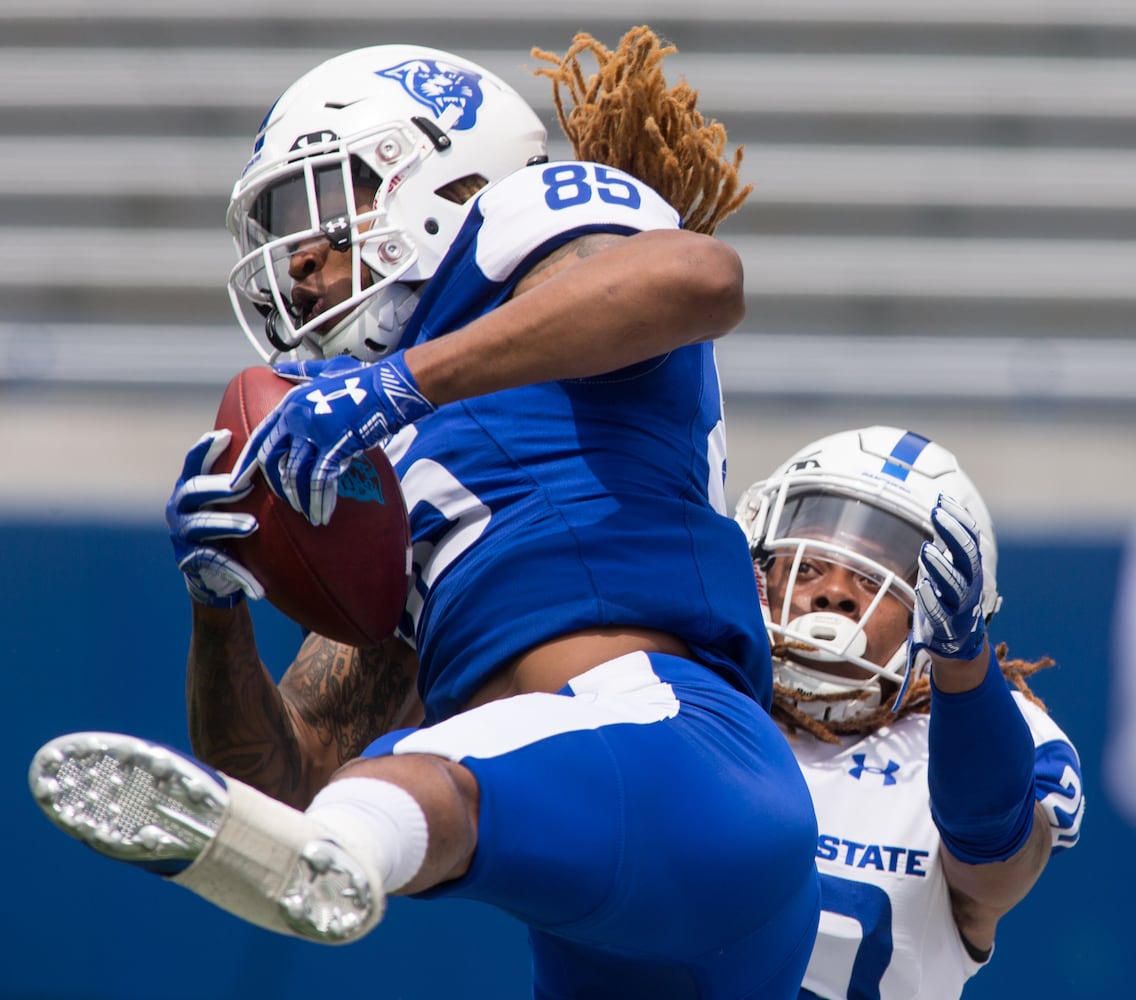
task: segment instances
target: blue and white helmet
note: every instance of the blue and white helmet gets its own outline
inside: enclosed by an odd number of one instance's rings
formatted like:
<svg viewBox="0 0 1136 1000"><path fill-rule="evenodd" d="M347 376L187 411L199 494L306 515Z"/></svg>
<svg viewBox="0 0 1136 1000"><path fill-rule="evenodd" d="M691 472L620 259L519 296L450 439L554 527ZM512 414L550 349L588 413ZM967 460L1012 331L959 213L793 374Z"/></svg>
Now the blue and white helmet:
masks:
<svg viewBox="0 0 1136 1000"><path fill-rule="evenodd" d="M412 45L381 45L348 52L330 59L299 78L275 103L259 128L250 159L233 191L226 219L240 258L229 277L230 299L243 330L266 361L303 346L319 358L347 353L369 363L394 349L417 301L414 287L432 276L464 222L473 201L454 200L453 191L474 179L490 183L532 162L546 159L546 130L534 111L513 88L483 67L443 51ZM321 238L353 254L353 293L347 301L310 319L292 298L288 263L297 247ZM354 190L359 183L378 191L368 209L359 210Z"/></svg>
<svg viewBox="0 0 1136 1000"><path fill-rule="evenodd" d="M888 593L913 610L919 550L932 536L931 513L942 493L957 499L977 522L983 573L982 609L988 620L1001 604L996 585L997 549L991 518L982 498L951 452L918 434L893 427L876 426L830 435L799 450L767 479L753 484L738 501L736 519L746 534L754 560L761 606L772 645L793 647L793 658L775 657L774 678L783 688L808 695L845 695L847 700L797 702L798 709L828 720L852 719L881 705L885 694L880 678L901 682L907 670L906 641L875 662L866 658L865 625ZM805 558L839 563L869 577L879 587L858 620L832 613L815 612L792 616L790 612L798 568ZM777 607L770 607L766 573L774 557L792 560L785 592ZM866 669L871 675L862 681L836 676L824 669L824 662L849 663ZM930 669L924 655L915 659L913 681Z"/></svg>

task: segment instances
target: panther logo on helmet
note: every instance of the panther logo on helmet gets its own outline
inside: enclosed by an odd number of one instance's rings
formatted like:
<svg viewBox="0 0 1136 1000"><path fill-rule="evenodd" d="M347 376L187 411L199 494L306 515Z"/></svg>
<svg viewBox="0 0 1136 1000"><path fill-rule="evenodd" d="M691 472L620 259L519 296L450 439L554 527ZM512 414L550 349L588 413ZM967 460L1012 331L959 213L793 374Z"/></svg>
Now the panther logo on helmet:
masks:
<svg viewBox="0 0 1136 1000"><path fill-rule="evenodd" d="M477 113L483 101L479 75L451 64L431 59L411 59L388 69L377 71L376 75L397 80L414 99L432 110L437 118L448 108L456 105L462 109L462 114L453 128L464 131L476 125Z"/></svg>

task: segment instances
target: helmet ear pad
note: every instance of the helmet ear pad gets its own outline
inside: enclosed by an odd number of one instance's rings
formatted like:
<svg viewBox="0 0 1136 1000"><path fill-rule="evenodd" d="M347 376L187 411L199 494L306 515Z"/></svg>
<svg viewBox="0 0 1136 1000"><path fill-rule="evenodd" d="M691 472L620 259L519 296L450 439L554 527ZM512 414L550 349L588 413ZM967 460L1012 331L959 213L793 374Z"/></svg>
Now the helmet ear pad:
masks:
<svg viewBox="0 0 1136 1000"><path fill-rule="evenodd" d="M297 80L273 106L260 129L249 164L234 188L227 219L241 258L230 276L230 298L243 328L263 356L270 358L302 346L322 356L346 353L370 360L397 348L415 286L431 278L464 224L478 190L546 154L546 131L538 116L510 86L483 67L443 51L419 46L393 45L363 48L331 58ZM305 325L292 305L287 255L305 239L332 238L326 227L335 224L336 247L352 252L357 276L351 296ZM254 210L289 182L309 203L289 215L297 220L293 226L266 226ZM338 206L330 210L316 179L340 176ZM276 343L266 342L261 314L275 311Z"/></svg>

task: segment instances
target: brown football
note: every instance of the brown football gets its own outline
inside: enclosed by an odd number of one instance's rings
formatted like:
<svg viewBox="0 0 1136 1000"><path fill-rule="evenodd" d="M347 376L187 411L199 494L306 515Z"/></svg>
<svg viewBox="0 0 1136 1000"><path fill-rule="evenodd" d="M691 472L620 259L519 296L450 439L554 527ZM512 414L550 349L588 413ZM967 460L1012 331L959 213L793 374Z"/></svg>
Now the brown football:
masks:
<svg viewBox="0 0 1136 1000"><path fill-rule="evenodd" d="M397 475L380 447L357 456L339 483L336 506L327 526L314 526L270 489L262 474L257 473L252 491L232 508L257 516L259 527L250 537L225 542L226 549L255 575L264 587L268 601L284 614L310 631L353 646L373 645L391 636L402 612L408 590L410 559L410 526ZM229 472L252 431L294 385L265 366L243 369L225 388L214 427L230 429L233 440L213 464L213 472Z"/></svg>

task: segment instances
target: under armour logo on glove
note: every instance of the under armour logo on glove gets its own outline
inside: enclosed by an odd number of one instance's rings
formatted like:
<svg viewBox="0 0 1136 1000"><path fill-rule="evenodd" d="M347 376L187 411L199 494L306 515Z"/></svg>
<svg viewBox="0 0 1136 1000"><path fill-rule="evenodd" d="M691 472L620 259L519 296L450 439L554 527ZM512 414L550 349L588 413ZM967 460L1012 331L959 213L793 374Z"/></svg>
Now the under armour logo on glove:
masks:
<svg viewBox="0 0 1136 1000"><path fill-rule="evenodd" d="M305 395L307 399L316 404L313 412L317 415L332 413L331 402L341 398L348 397L357 405L361 404L367 397L367 392L359 387L360 379L356 378L347 378L344 382L344 388L328 394L318 389Z"/></svg>
<svg viewBox="0 0 1136 1000"><path fill-rule="evenodd" d="M274 367L278 375L293 380L309 380L289 392L252 432L233 469L233 483L237 485L248 483L259 466L274 491L315 525L328 523L335 508L339 481L357 455L381 444L400 429L437 409L422 395L400 352L369 366L346 356L323 361L284 362Z"/></svg>

